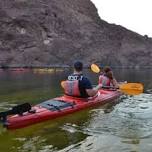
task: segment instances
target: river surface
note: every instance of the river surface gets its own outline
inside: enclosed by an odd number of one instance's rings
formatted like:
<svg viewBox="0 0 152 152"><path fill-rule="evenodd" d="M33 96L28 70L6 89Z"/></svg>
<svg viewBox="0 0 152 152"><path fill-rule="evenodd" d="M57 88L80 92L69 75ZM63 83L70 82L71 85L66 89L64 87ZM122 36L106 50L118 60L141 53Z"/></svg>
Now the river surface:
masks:
<svg viewBox="0 0 152 152"><path fill-rule="evenodd" d="M152 70L146 69L141 70L121 69L115 69L114 74L119 81L140 82L144 84L144 93L135 96L123 95L118 99L118 104L109 104L96 108L84 110L64 117L30 126L25 128L11 131L4 128L0 124L0 152L86 152L144 152L152 152ZM53 70L46 71L40 70L19 71L11 70L0 71L0 111L4 111L15 105L27 102L31 103L33 105L54 97L61 95L63 93L60 84L61 80L66 78L66 77L71 71L67 69L60 69L55 71ZM97 84L98 74L93 73L89 70L85 70L85 74L90 78L93 84Z"/></svg>

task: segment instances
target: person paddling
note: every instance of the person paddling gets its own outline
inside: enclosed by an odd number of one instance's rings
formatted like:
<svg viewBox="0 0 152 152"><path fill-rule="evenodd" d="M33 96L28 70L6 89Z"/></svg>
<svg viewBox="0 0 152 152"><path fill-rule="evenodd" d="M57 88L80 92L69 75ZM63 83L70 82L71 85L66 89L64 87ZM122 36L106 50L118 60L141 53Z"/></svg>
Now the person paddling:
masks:
<svg viewBox="0 0 152 152"><path fill-rule="evenodd" d="M63 82L65 83L63 84L64 92L66 95L70 95L71 96L85 98L95 96L100 88L103 86L100 84L93 88L89 79L83 75L83 71L82 73L83 67L83 63L79 61L76 61L74 64L74 70L73 74L69 75L67 80Z"/></svg>
<svg viewBox="0 0 152 152"><path fill-rule="evenodd" d="M100 74L98 83L102 85L103 88L112 88L116 89L119 88L118 82L116 80L113 75L113 73L110 67L106 66L101 74Z"/></svg>

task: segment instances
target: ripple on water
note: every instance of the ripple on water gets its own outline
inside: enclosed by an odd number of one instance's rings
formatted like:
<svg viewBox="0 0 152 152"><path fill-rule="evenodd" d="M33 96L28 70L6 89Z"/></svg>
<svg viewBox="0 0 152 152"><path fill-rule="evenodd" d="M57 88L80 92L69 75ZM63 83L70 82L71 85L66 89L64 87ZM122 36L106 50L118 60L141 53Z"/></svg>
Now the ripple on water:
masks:
<svg viewBox="0 0 152 152"><path fill-rule="evenodd" d="M116 105L110 113L104 113L103 115L103 109L99 109L95 112L94 116L90 122L89 126L87 127L85 131L92 135L99 134L111 134L119 137L126 138L148 138L152 136L152 95L148 94L140 94L142 95L134 96L128 96L124 98L121 99L124 101Z"/></svg>
<svg viewBox="0 0 152 152"><path fill-rule="evenodd" d="M65 125L61 127L61 129L66 131L70 133L73 133L81 131L80 130L78 126L74 124L66 123Z"/></svg>
<svg viewBox="0 0 152 152"><path fill-rule="evenodd" d="M151 121L152 115L152 95L148 94L142 94L138 96L125 96L121 98L122 102L114 106L103 108L95 109L91 111L92 116L88 123L86 123L86 126L82 128L78 128L77 126L70 125L70 130L69 128L69 124L63 127L70 131L71 127L76 131L81 131L86 134L90 135L84 140L76 144L71 145L60 151L61 152L66 152L70 151L71 152L82 151L99 152L102 148L102 152L117 152L124 151L128 152L132 151L139 151L145 149L149 151L152 147L151 143L152 135L152 119ZM142 139L142 143L146 144L148 146L140 146L140 145ZM105 112L106 108L111 112Z"/></svg>
<svg viewBox="0 0 152 152"><path fill-rule="evenodd" d="M0 105L0 111L4 111L10 109L8 108L13 107L17 105L15 104L6 102L2 102L1 100Z"/></svg>

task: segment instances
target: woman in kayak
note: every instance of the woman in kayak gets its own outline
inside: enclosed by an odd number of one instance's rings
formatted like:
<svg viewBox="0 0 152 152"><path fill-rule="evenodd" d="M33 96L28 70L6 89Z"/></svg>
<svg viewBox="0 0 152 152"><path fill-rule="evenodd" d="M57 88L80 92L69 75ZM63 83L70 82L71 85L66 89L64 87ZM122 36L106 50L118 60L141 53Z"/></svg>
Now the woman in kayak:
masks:
<svg viewBox="0 0 152 152"><path fill-rule="evenodd" d="M64 89L65 94L68 95L72 96L77 97L85 98L95 96L100 88L103 86L100 84L93 88L91 84L91 83L88 78L84 76L82 72L83 68L83 66L82 62L78 61L74 63L74 70L73 74L69 75L67 80L62 84L62 86Z"/></svg>
<svg viewBox="0 0 152 152"><path fill-rule="evenodd" d="M104 68L103 73L101 73L101 75L99 77L99 84L101 84L103 88L115 88L115 89L119 88L118 84L116 80L113 75L113 73L110 67L109 68L108 66Z"/></svg>

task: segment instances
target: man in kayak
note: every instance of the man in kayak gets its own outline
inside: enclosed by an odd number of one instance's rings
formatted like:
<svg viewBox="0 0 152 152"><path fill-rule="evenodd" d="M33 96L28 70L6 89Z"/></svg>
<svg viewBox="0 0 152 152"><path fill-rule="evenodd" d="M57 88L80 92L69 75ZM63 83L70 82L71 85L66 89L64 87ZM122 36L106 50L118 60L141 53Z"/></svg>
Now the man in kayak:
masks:
<svg viewBox="0 0 152 152"><path fill-rule="evenodd" d="M69 75L67 80L62 84L62 86L64 89L65 94L68 95L72 96L77 97L85 98L95 96L100 88L103 86L100 84L97 86L93 88L89 79L83 75L82 71L83 69L83 63L79 61L78 61L74 63L74 70L73 74Z"/></svg>
<svg viewBox="0 0 152 152"><path fill-rule="evenodd" d="M115 89L119 88L118 84L116 80L113 75L113 73L110 67L108 67L108 66L104 68L103 73L101 73L101 75L99 77L99 84L101 84L103 88L110 88L108 89L112 88L116 88Z"/></svg>

